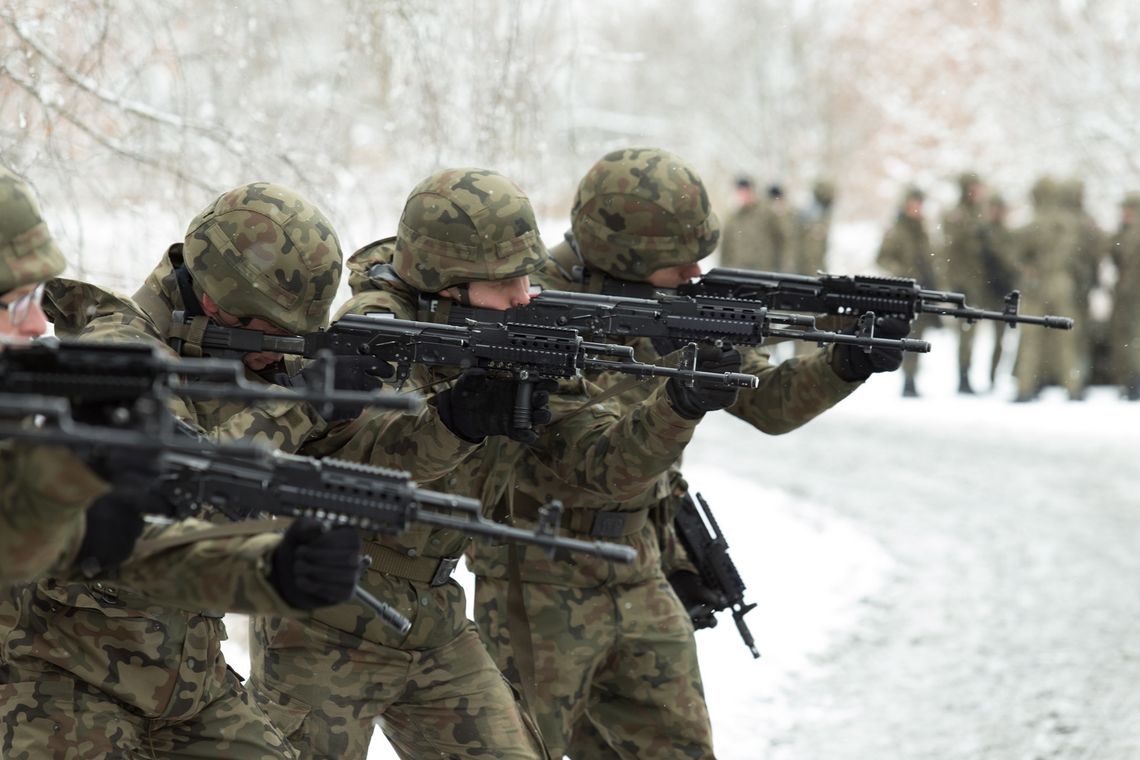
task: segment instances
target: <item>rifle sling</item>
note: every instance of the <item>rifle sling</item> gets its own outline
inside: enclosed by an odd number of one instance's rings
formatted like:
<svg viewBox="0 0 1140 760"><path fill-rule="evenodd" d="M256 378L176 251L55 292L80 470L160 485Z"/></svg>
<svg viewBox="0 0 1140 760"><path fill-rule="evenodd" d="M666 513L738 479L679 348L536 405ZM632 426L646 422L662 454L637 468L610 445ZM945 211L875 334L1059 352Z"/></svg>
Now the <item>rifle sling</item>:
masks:
<svg viewBox="0 0 1140 760"><path fill-rule="evenodd" d="M410 557L393 548L372 540L364 540L361 553L371 561L368 570L435 586L444 585L450 578L452 572L458 564L459 557L436 557L424 556Z"/></svg>
<svg viewBox="0 0 1140 760"><path fill-rule="evenodd" d="M536 661L529 617L526 608L521 573L521 550L517 543L511 543L508 547L508 575L507 626L511 649L519 679L523 715L528 717L541 747L545 758L552 758L541 736L536 708L540 704L536 690ZM508 482L507 495L508 523L515 524L513 474Z"/></svg>
<svg viewBox="0 0 1140 760"><path fill-rule="evenodd" d="M633 511L603 511L592 509L567 509L563 511L560 528L573 533L584 534L595 538L620 539L639 533L648 522L649 508ZM533 523L538 520L539 511L543 504L526 493L512 489L514 503L511 509L511 513L514 519L522 518Z"/></svg>

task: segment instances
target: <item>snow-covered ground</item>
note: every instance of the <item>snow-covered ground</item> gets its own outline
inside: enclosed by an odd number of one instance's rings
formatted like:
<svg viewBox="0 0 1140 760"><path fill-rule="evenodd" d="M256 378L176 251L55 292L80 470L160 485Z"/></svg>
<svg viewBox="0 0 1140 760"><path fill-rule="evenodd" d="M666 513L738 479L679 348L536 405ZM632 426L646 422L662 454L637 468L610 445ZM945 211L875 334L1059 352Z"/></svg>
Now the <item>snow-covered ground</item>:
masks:
<svg viewBox="0 0 1140 760"><path fill-rule="evenodd" d="M1140 574L1140 405L1120 402L1113 389L1095 388L1087 402L1074 403L1051 391L1035 404L1011 404L1012 385L1002 378L995 393L958 397L955 342L949 331L934 331L934 352L922 360L919 400L899 399L901 376L876 376L846 401L807 426L783 437L766 437L726 414L709 416L686 454L686 477L713 507L756 608L747 616L763 657L753 661L726 614L718 627L697 634L719 757L728 759L893 760L1000 760L1050 758L1111 760L1140 757L1140 601L1135 584ZM984 326L978 339L975 387L987 388L990 330ZM243 622L235 621L228 655L238 670L247 667ZM369 758L396 757L378 732Z"/></svg>

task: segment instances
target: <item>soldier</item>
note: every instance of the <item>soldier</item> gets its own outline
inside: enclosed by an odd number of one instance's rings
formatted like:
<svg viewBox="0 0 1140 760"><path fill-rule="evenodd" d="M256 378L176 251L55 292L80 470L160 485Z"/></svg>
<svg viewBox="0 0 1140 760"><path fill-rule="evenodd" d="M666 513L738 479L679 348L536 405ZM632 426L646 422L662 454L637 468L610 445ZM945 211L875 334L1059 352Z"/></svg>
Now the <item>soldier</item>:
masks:
<svg viewBox="0 0 1140 760"><path fill-rule="evenodd" d="M1113 380L1121 386L1122 395L1130 401L1140 400L1140 227L1137 223L1137 216L1140 212L1140 193L1130 193L1122 200L1120 226L1110 244L1110 255L1117 274L1112 296L1113 309L1109 324L1109 341L1112 363Z"/></svg>
<svg viewBox="0 0 1140 760"><path fill-rule="evenodd" d="M925 194L915 186L906 190L903 202L895 222L885 235L877 255L877 264L891 275L916 279L926 288L936 289L938 280L935 253L926 230L923 212ZM906 397L917 397L916 379L918 359L917 353L909 352L903 358L904 385L902 395ZM927 329L938 327L937 316L924 314L919 316L911 327L911 334L919 339Z"/></svg>
<svg viewBox="0 0 1140 760"><path fill-rule="evenodd" d="M983 230L981 257L986 282L985 297L991 304L1001 304L1008 293L1015 288L1014 273L1015 241L1013 232L1006 224L1008 208L1002 196L996 193L989 196L985 203L985 226ZM989 378L991 391L996 383L996 372L1001 360L1006 326L1003 322L993 323L994 341L991 357Z"/></svg>
<svg viewBox="0 0 1140 760"><path fill-rule="evenodd" d="M324 531L320 525L298 520L284 533L201 541L188 550L168 549L138 563L129 562L109 581L77 581L61 576L14 588L0 607L0 636L6 641L0 666L0 714L5 758L40 757L46 747L56 756L107 757L146 753L172 757L277 758L293 754L281 733L249 699L237 676L227 668L221 649L225 634L220 612L184 612L207 609L290 614L346 599L355 583L359 538L349 529ZM47 291L58 332L105 340L127 340L165 346L174 307L200 312L217 321L295 331L323 325L340 275L341 257L338 241L322 212L290 191L267 183L253 183L223 194L192 222L183 244L174 245L132 300L66 281L54 281ZM268 401L253 407L234 401L175 402L179 415L215 438L257 440L293 450L328 424L311 405ZM172 528L157 528L143 539L177 543L205 528L190 520ZM247 361L249 380L261 380L276 367L273 356L261 355ZM113 537L113 516L95 548Z"/></svg>
<svg viewBox="0 0 1140 760"><path fill-rule="evenodd" d="M395 538L369 537L365 548L373 560L366 582L372 592L403 601L414 628L405 636L364 622L358 610L346 605L315 615L312 621L260 620L254 623L252 690L270 713L279 717L304 757L363 758L376 722L402 757L539 757L539 740L531 741L513 696L465 615L464 593L449 574L469 541L456 531L427 529ZM678 416L663 392L636 410L619 415L612 404L592 404L588 388L579 380L565 382L533 418L534 424L551 423L542 432L515 430L510 421L516 382L471 370L458 375L418 369L413 384L419 388L449 383L428 402L460 438L471 442L471 451L455 460L458 467L433 486L452 493L483 498L492 505L516 477L515 462L522 459L546 478L564 478L612 500L645 487L644 469L673 460L691 436L693 423ZM433 319L419 304L425 294L485 308L504 309L529 302L529 277L546 259L530 203L520 189L498 173L464 168L440 171L425 179L411 192L401 217L396 237L375 242L350 257L354 297L341 312L388 313L400 318ZM519 489L532 477L518 474Z"/></svg>
<svg viewBox="0 0 1140 760"><path fill-rule="evenodd" d="M960 199L958 205L944 216L942 223L944 254L948 284L951 289L969 294L984 292L986 285L986 277L982 257L982 250L986 223L982 206L987 190L975 172L965 172L959 176ZM958 321L959 343L958 357L959 371L959 393L974 394L969 378L975 333L972 325L965 321Z"/></svg>
<svg viewBox="0 0 1140 760"><path fill-rule="evenodd" d="M647 458L644 475L654 475L649 487L619 501L548 476L524 458L515 464L511 485L499 498L494 510L524 524L532 523L537 503L556 497L569 507L563 526L573 536L623 542L638 550L638 560L628 568L589 558L554 562L537 551L478 545L470 564L477 577L475 615L487 647L508 678L526 693L552 756L713 757L711 734L688 609L708 595L671 534L676 498L687 487L675 467L651 468ZM698 174L678 157L659 149L625 149L608 154L590 169L577 189L567 241L551 250L551 262L534 276L543 286L561 290L587 290L605 275L674 288L700 273L699 261L715 249L720 227ZM871 372L897 367L901 357L832 348L772 366L765 350L703 347L705 366L715 371L738 368L761 377L759 390L736 392L709 388L691 395L677 383L619 384L618 378L604 373L590 378L627 408L637 409L664 390L678 415L696 424L708 413L724 407L766 432L777 434L796 428L853 391ZM640 360L655 360L677 348L639 339L629 341Z"/></svg>
<svg viewBox="0 0 1140 760"><path fill-rule="evenodd" d="M746 268L754 265L765 234L765 217L763 205L757 198L752 180L742 175L736 181L735 185L737 205L736 209L726 221L719 254L721 267L729 268Z"/></svg>
<svg viewBox="0 0 1140 760"><path fill-rule="evenodd" d="M34 446L18 447L9 441L0 443L0 470L3 474L4 487L0 499L0 584L31 578L55 566L66 566L77 552L85 532L84 510L110 490L106 482L69 451L60 447ZM66 264L47 227L29 185L9 170L0 166L0 306L0 351L6 344L26 341L43 335L47 324L41 305L44 281L61 274Z"/></svg>
<svg viewBox="0 0 1140 760"><path fill-rule="evenodd" d="M819 180L814 183L812 190L813 198L812 204L801 212L798 219L798 233L797 256L793 271L810 275L827 271L827 247L835 195L834 185L830 181Z"/></svg>
<svg viewBox="0 0 1140 760"><path fill-rule="evenodd" d="M1017 233L1017 280L1023 288L1023 309L1033 313L1071 314L1077 312L1072 279L1073 252L1079 249L1080 230L1075 217L1063 211L1058 183L1048 177L1041 177L1032 188L1034 218ZM1079 336L1076 330L1046 335L1041 330L1024 330L1020 336L1015 370L1018 391L1013 401L1026 402L1035 399L1042 388L1051 383L1059 383L1067 389L1071 400L1083 397L1083 382L1079 358Z"/></svg>
<svg viewBox="0 0 1140 760"><path fill-rule="evenodd" d="M1060 184L1060 191L1062 213L1066 215L1077 230L1076 245L1070 255L1069 268L1073 291L1076 317L1073 330L1076 335L1078 366L1082 384L1080 396L1084 396L1084 387L1088 385L1088 378L1091 365L1095 332L1090 314L1090 299L1092 292L1099 284L1100 263L1108 250L1107 238L1097 223L1084 207L1084 184L1080 179L1072 178ZM1058 367L1058 374L1066 372L1065 368Z"/></svg>

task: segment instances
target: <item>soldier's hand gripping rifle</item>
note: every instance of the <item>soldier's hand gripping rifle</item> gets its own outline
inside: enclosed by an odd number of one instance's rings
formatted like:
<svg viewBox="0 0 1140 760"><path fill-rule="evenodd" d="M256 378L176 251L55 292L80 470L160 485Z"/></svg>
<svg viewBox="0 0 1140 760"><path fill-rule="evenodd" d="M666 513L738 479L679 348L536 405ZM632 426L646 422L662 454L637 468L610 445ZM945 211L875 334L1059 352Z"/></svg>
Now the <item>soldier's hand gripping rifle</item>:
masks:
<svg viewBox="0 0 1140 760"><path fill-rule="evenodd" d="M745 586L735 565L727 553L728 545L705 499L698 493L694 502L693 495L686 490L674 520L674 525L679 538L690 559L696 568L704 586L720 599L712 612L731 608L734 621L742 639L755 659L760 657L750 630L744 620L744 615L757 606L744 602L743 595ZM692 618L695 628L712 627L716 625L716 619L710 614Z"/></svg>
<svg viewBox="0 0 1140 760"><path fill-rule="evenodd" d="M630 347L585 341L575 329L541 325L473 322L462 326L394 319L383 315L346 315L325 330L298 336L279 336L248 329L208 325L199 340L204 355L227 357L263 351L312 357L329 350L333 355L368 356L396 366L396 383L401 383L408 377L411 365L459 369L480 368L508 373L519 381L513 413L516 428L530 429L530 388L534 380L572 378L587 370L613 371L644 377L680 377L684 382L747 388L757 387L758 379L752 375L730 372L720 373L696 371L696 348L687 354L679 368L637 362ZM181 312L174 312L175 323L185 319Z"/></svg>
<svg viewBox="0 0 1140 760"><path fill-rule="evenodd" d="M715 268L701 276L699 281L679 287L677 293L698 298L729 298L760 302L770 308L819 314L858 316L871 311L880 317L893 316L912 321L922 313L944 315L972 323L981 320L999 321L1014 327L1021 324L1057 329L1073 329L1073 320L1067 317L1023 315L1019 313L1020 291L1014 290L1005 296L1003 309L999 311L979 309L966 305L966 294L924 289L917 281L908 278L832 275L809 276L798 274ZM607 278L603 290L610 292L642 291L645 286Z"/></svg>
<svg viewBox="0 0 1140 760"><path fill-rule="evenodd" d="M923 340L875 338L873 318L865 320L854 334L818 330L813 316L773 311L763 304L730 298L707 298L646 292L644 297L576 292L544 291L532 299L528 305L501 311L462 306L442 299L426 299L423 305L430 312L446 312L446 320L453 325L474 322L502 322L571 328L583 334L600 339L643 337L668 340L674 343L700 342L736 346L757 346L774 337L814 342L854 345L868 352L877 347L916 352L929 352L930 344Z"/></svg>

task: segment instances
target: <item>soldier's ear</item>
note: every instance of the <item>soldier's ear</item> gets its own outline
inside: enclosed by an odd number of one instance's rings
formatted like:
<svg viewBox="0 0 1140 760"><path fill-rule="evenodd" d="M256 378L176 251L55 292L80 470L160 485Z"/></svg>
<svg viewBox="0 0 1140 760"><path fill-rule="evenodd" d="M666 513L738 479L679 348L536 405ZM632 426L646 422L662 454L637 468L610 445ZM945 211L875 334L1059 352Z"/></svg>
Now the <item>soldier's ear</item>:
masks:
<svg viewBox="0 0 1140 760"><path fill-rule="evenodd" d="M217 303L206 293L203 290L200 300L203 313L208 317L212 318L216 318L221 310Z"/></svg>

